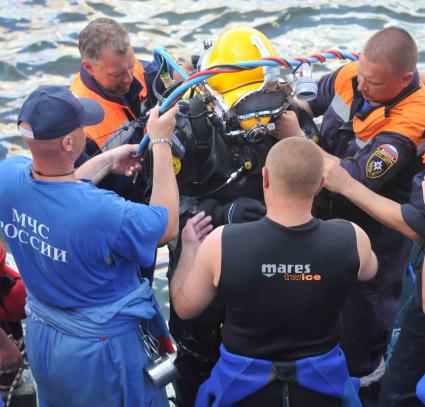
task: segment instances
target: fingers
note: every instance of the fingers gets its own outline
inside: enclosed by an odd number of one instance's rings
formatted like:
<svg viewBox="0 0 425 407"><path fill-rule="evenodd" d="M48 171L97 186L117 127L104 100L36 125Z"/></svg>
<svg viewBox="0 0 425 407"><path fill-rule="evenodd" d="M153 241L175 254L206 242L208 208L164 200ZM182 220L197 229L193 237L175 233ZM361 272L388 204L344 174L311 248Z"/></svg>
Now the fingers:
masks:
<svg viewBox="0 0 425 407"><path fill-rule="evenodd" d="M200 212L204 215L196 222L196 227L200 229L201 228L205 227L207 225L211 222L211 216L205 216L205 214L204 212Z"/></svg>
<svg viewBox="0 0 425 407"><path fill-rule="evenodd" d="M135 163L131 165L126 169L125 174L127 176L131 176L140 171L142 167L141 164L140 164L136 162L137 163Z"/></svg>
<svg viewBox="0 0 425 407"><path fill-rule="evenodd" d="M203 219L205 218L205 212L203 211L201 211L187 221L189 222L194 225L195 225Z"/></svg>
<svg viewBox="0 0 425 407"><path fill-rule="evenodd" d="M199 231L198 237L201 242L205 239L205 237L213 230L213 226L214 225L210 224L206 226L206 227Z"/></svg>
<svg viewBox="0 0 425 407"><path fill-rule="evenodd" d="M137 150L138 146L138 144L127 144L128 147L127 147L130 152L131 156L135 158L136 157L135 154Z"/></svg>
<svg viewBox="0 0 425 407"><path fill-rule="evenodd" d="M175 105L162 114L162 117L167 118L174 117L179 111L179 107L177 103ZM153 119L151 120L158 119L160 116L160 107L161 106L157 105L149 111L149 119Z"/></svg>
<svg viewBox="0 0 425 407"><path fill-rule="evenodd" d="M173 107L167 110L164 114L165 115L172 116L174 117L179 111L179 105L176 103Z"/></svg>
<svg viewBox="0 0 425 407"><path fill-rule="evenodd" d="M209 234L213 228L213 224L212 226L211 221L212 220L211 216L207 216L206 217L204 213L201 213L205 216L198 221L194 224L194 228L197 236L200 241L202 241L205 237L205 236Z"/></svg>
<svg viewBox="0 0 425 407"><path fill-rule="evenodd" d="M161 117L162 121L165 122L169 123L169 125L173 128L175 127L176 119L176 115L179 111L179 108L177 104L175 104L172 108L168 109Z"/></svg>
<svg viewBox="0 0 425 407"><path fill-rule="evenodd" d="M113 157L116 161L121 160L129 160L139 163L143 161L143 157L140 155L136 155L137 150L139 146L138 144L124 144L111 150L108 151L111 152L115 152L113 156ZM133 162L132 165L134 165Z"/></svg>
<svg viewBox="0 0 425 407"><path fill-rule="evenodd" d="M165 138L170 139L173 131L175 127L176 121L175 116L179 109L177 105L176 105L170 109L160 116L159 115L159 106L155 107L152 111L147 124L147 131L151 140L154 140L160 138Z"/></svg>
<svg viewBox="0 0 425 407"><path fill-rule="evenodd" d="M189 226L193 228L199 240L201 240L213 229L213 225L211 224L211 220L212 220L211 216L205 216L205 212L201 212L196 215L190 219L188 221Z"/></svg>
<svg viewBox="0 0 425 407"><path fill-rule="evenodd" d="M149 112L149 118L150 120L155 119L159 117L160 109L159 105L154 106Z"/></svg>

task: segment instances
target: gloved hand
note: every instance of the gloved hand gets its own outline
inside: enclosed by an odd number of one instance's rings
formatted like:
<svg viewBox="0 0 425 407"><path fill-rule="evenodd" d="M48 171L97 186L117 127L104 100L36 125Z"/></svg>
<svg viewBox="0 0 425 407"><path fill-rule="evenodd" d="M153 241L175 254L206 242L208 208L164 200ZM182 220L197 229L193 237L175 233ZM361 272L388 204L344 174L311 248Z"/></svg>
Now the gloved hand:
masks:
<svg viewBox="0 0 425 407"><path fill-rule="evenodd" d="M222 224L233 223L240 223L258 220L266 214L266 209L264 205L260 202L254 199L241 197L223 206L217 207L215 211L222 211L220 217L222 221Z"/></svg>
<svg viewBox="0 0 425 407"><path fill-rule="evenodd" d="M235 200L224 205L222 205L217 201L213 199L209 199L199 202L197 207L197 211L204 211L206 215L211 215L213 227L217 227L229 223L239 223L257 220L266 214L266 208L260 201L250 198L244 198L242 197Z"/></svg>

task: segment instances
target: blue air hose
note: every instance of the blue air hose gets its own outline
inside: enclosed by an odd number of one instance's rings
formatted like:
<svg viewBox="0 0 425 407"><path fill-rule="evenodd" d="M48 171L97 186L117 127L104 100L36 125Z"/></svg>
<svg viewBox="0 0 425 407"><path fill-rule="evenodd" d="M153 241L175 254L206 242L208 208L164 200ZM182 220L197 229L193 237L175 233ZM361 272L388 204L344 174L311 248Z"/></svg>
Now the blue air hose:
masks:
<svg viewBox="0 0 425 407"><path fill-rule="evenodd" d="M160 67L162 62L159 57L163 57L169 66L180 75L182 79L187 79L188 75L182 68L166 51L163 47L156 47L153 52L154 60L155 61L157 66Z"/></svg>
<svg viewBox="0 0 425 407"><path fill-rule="evenodd" d="M216 68L217 73L202 75L192 79L183 83L175 89L169 95L160 106L160 114L165 112L170 106L174 102L190 88L195 85L202 82L211 77L220 73L220 68ZM324 62L324 60L336 58L341 59L348 59L352 61L358 60L357 56L351 53L343 52L338 52L340 56L330 52L320 53L320 57L312 56L298 60L285 60L292 68L296 67L305 62L311 63ZM279 62L272 60L253 60L251 61L243 61L232 64L234 66L243 69L251 69L263 66L269 66L273 67L278 66L282 66ZM171 56L166 53L165 49L161 47L157 47L154 51L154 58L156 59L162 56L172 68L176 70L182 78L186 79L188 76L178 64L174 60ZM140 155L147 149L150 140L148 135L146 132L135 154Z"/></svg>

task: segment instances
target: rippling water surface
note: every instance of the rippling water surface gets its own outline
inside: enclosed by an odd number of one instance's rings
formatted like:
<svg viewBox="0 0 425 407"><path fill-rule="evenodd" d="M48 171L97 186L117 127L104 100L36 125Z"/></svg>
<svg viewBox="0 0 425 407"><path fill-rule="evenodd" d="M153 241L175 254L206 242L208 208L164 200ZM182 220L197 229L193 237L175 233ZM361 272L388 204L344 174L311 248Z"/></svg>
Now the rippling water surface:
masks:
<svg viewBox="0 0 425 407"><path fill-rule="evenodd" d="M32 1L10 0L0 0L0 141L13 153L20 150L20 141L16 134L16 120L18 111L25 97L40 84L69 84L72 77L79 67L78 33L90 20L103 16L115 18L125 26L130 34L137 56L148 59L155 46L161 45L172 51L175 56L183 59L202 50L202 40L214 38L225 28L241 25L249 25L260 30L270 38L280 56L290 59L331 48L359 52L367 38L374 32L389 25L398 25L408 30L415 38L420 49L420 68L425 70L425 0L407 0L394 1L288 0L284 2L270 1L193 1L189 0L171 1L130 1L122 0L94 1L36 0ZM315 75L338 66L337 60L323 65L315 65Z"/></svg>

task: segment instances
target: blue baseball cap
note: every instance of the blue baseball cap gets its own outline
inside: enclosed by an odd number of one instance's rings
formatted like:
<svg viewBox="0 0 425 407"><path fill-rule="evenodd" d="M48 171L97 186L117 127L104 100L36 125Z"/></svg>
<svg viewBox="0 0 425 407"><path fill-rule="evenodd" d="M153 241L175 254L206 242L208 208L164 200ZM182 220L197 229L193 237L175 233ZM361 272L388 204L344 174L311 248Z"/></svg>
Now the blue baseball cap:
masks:
<svg viewBox="0 0 425 407"><path fill-rule="evenodd" d="M92 99L86 98L77 98L68 87L62 86L44 85L39 87L31 93L25 101L20 111L18 118L18 125L21 135L39 140L49 140L58 138L64 136L79 127L97 124L103 120L104 116L104 112L102 107L99 103ZM26 122L31 126L32 132L19 126L20 122Z"/></svg>

